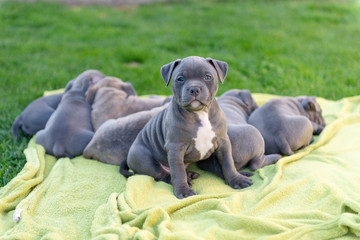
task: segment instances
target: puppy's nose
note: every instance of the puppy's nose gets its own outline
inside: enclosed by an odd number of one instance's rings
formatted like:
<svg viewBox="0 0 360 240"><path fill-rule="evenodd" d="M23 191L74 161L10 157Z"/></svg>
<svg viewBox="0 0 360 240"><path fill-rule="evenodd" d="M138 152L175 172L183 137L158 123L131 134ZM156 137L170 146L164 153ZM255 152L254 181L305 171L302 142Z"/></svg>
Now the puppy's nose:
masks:
<svg viewBox="0 0 360 240"><path fill-rule="evenodd" d="M193 86L188 89L188 90L191 95L196 97L197 96L198 96L201 90L201 88L196 86Z"/></svg>

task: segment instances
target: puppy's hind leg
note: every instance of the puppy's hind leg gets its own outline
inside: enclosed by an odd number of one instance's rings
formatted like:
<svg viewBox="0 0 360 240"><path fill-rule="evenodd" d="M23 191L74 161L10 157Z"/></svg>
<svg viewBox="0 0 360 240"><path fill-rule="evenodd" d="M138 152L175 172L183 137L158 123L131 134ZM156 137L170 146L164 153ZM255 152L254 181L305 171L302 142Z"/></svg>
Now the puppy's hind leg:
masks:
<svg viewBox="0 0 360 240"><path fill-rule="evenodd" d="M252 183L251 179L239 173L235 167L234 161L232 157L232 153L231 144L229 139L228 137L221 140L224 140L219 144L219 148L216 151L216 155L220 165L221 165L222 171L226 184L227 184L236 189L239 189L243 188L248 187L253 184Z"/></svg>
<svg viewBox="0 0 360 240"><path fill-rule="evenodd" d="M72 156L69 156L71 155L65 153L65 149L63 145L64 144L62 144L58 142L56 142L53 147L52 150L53 153L52 153L55 157L59 158L63 157L67 157L72 158ZM51 154L50 152L49 154Z"/></svg>
<svg viewBox="0 0 360 240"><path fill-rule="evenodd" d="M283 135L279 135L279 136L275 138L275 142L278 149L279 149L279 153L288 156L293 155L294 153L285 137Z"/></svg>
<svg viewBox="0 0 360 240"><path fill-rule="evenodd" d="M69 154L73 156L77 156L82 155L84 150L91 140L94 135L94 132L89 130L88 130L85 129L78 133L77 132L76 144L75 142L71 143L71 145L67 144L67 149L69 149Z"/></svg>
<svg viewBox="0 0 360 240"><path fill-rule="evenodd" d="M124 164L123 162L119 172L126 176L126 169L132 169L136 173L141 174L148 175L152 177L157 181L163 181L167 183L171 183L171 179L169 171L153 158L151 151L143 145L134 143L131 147L126 161ZM128 175L131 176L132 174Z"/></svg>

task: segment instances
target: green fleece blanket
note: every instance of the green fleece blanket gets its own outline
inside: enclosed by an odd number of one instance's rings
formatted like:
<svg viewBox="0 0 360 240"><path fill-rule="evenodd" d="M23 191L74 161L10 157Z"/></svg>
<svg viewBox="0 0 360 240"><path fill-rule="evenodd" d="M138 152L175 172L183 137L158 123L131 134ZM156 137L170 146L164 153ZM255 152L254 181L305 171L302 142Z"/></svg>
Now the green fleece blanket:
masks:
<svg viewBox="0 0 360 240"><path fill-rule="evenodd" d="M27 162L22 171L0 191L0 239L176 239L321 239L359 239L360 233L360 96L334 101L319 99L327 125L321 135L315 138L315 142L292 156L280 159L278 163L256 171L251 178L254 184L248 188L240 190L234 190L213 174L202 171L195 166L190 168L200 173L200 177L193 181L193 188L199 195L180 200L174 196L172 186L162 182L155 182L150 176L138 175L125 179L118 171L118 167L79 157L72 159L65 158L57 159L46 154L41 146L37 145L31 140L25 152ZM276 96L261 94L254 94L255 101L260 105L267 100Z"/></svg>

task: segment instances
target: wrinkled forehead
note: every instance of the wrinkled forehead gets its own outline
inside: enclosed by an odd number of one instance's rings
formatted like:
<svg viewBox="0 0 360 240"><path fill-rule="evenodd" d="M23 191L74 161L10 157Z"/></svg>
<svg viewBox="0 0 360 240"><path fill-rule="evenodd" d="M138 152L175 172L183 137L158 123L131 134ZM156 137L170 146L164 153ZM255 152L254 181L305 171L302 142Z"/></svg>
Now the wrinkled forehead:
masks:
<svg viewBox="0 0 360 240"><path fill-rule="evenodd" d="M191 78L202 77L206 75L206 74L210 74L214 76L212 77L217 77L215 68L205 59L200 57L188 57L183 59L182 59L178 66L174 69L173 76L175 77L180 75L186 78Z"/></svg>

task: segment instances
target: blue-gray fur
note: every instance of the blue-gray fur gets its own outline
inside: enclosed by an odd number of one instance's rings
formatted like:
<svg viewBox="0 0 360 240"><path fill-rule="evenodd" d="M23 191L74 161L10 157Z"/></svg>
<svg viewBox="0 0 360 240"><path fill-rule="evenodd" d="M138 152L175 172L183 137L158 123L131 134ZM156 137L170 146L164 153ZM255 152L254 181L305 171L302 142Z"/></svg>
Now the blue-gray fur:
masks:
<svg viewBox="0 0 360 240"><path fill-rule="evenodd" d="M249 178L238 173L235 168L231 153L231 146L226 130L227 128L225 118L215 99L215 95L218 89L218 81L224 82L227 70L227 64L218 60L195 57L190 57L175 61L162 67L160 71L167 86L172 78L172 87L173 97L168 107L152 118L138 135L130 149L127 160L121 164L120 171L125 177L134 174L128 170L131 169L136 173L149 175L157 179L173 184L175 195L179 198L185 198L196 194L190 187L192 178L196 178L198 174L191 172L186 172L187 165L207 158L215 152L221 165L226 183L235 188L249 187L252 183ZM210 126L209 130L214 136L205 154L201 154L196 145L196 140L199 129L204 127L204 119L200 119L203 115L207 117Z"/></svg>

